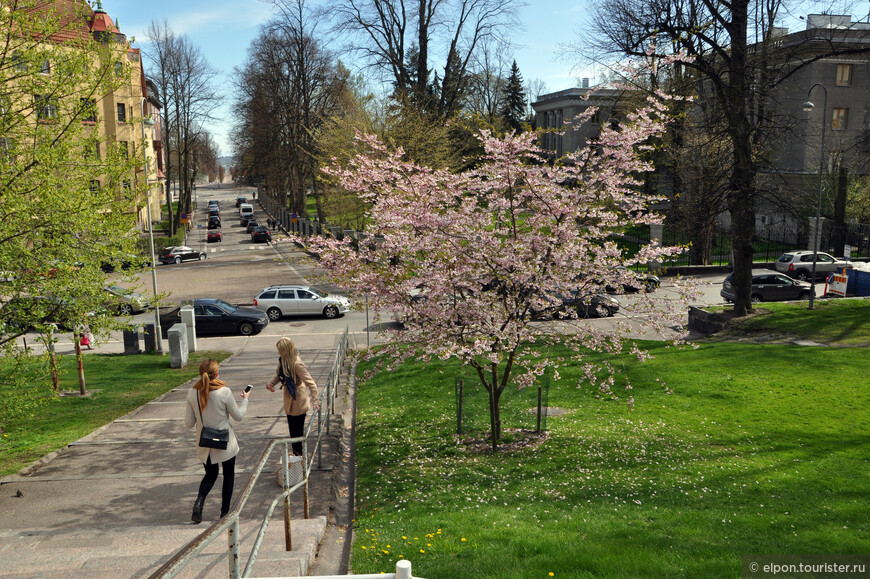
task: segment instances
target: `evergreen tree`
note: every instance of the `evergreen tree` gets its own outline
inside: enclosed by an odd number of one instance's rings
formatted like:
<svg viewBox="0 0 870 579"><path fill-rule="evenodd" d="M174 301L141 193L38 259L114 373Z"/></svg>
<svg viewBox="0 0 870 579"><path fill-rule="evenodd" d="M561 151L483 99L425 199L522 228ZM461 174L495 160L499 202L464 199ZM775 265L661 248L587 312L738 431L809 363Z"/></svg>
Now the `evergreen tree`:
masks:
<svg viewBox="0 0 870 579"><path fill-rule="evenodd" d="M524 120L526 105L526 97L523 85L523 80L516 61L514 60L508 80L504 90L504 95L501 115L507 126L517 132L521 131Z"/></svg>

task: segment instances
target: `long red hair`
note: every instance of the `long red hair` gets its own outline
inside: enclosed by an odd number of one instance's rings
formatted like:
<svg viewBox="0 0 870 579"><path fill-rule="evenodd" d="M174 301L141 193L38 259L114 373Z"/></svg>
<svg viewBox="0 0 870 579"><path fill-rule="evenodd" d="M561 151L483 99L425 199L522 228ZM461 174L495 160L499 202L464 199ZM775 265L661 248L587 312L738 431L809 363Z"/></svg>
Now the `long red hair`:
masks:
<svg viewBox="0 0 870 579"><path fill-rule="evenodd" d="M205 359L201 364L199 370L200 378L193 387L198 390L199 401L202 409L206 409L210 391L225 387L226 383L218 378L219 366L215 360L211 359Z"/></svg>

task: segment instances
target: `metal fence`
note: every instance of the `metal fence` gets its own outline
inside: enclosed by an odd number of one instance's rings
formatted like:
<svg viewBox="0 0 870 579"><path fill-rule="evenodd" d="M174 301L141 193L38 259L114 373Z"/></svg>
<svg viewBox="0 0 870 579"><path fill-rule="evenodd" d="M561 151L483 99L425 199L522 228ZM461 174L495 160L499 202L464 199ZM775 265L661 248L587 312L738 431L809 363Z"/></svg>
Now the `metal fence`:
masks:
<svg viewBox="0 0 870 579"><path fill-rule="evenodd" d="M707 250L702 250L693 244L686 232L666 225L662 233L662 244L668 246L687 246L687 251L662 263L663 267L698 265L727 265L731 263L731 233L725 229L716 229L711 236ZM754 249L753 262L774 262L786 251L812 249L811 230L810 226L801 228L779 224L775 226L759 225L756 229L753 245ZM870 256L870 224L846 223L840 232L833 220L823 219L819 233L819 250L839 257L843 255L842 243L850 246L852 258ZM629 235L615 235L610 238L617 242L626 256L634 256L650 239L648 228L640 228ZM643 270L648 266L644 264L637 264L632 269ZM700 251L703 256L692 256Z"/></svg>
<svg viewBox="0 0 870 579"><path fill-rule="evenodd" d="M342 364L345 358L348 341L348 328L346 328L339 342L335 360L325 386L320 393L320 407L317 411L317 420L308 422L305 435L301 437L276 439L269 442L231 511L180 550L158 570L151 575L151 579L166 579L175 577L194 561L198 555L223 533L227 531L228 549L228 576L234 579L251 576L262 542L275 510L279 504L283 504L285 540L285 550L292 551L290 496L297 491L302 490L304 518L309 519L308 482L313 460L309 461L307 443L315 422L317 426L314 450L318 457L318 469L322 468L322 441L324 434L328 434L329 418L333 412L336 389L340 382ZM239 516L267 464L271 464L270 458L275 449L280 449L283 491L274 498L268 509L252 547L243 573L241 567L239 528ZM291 486L291 478L288 448L293 442L303 442L302 473L301 480ZM410 577L410 563L406 575L400 575L398 565L396 577Z"/></svg>
<svg viewBox="0 0 870 579"><path fill-rule="evenodd" d="M550 372L546 372L538 382L538 388L531 387L520 390L509 383L499 400L501 424L516 428L540 432L546 430L546 418L548 410L548 399L551 377ZM454 376L457 424L457 434L474 434L488 432L491 427L490 420L490 395L481 384L477 374L468 373Z"/></svg>

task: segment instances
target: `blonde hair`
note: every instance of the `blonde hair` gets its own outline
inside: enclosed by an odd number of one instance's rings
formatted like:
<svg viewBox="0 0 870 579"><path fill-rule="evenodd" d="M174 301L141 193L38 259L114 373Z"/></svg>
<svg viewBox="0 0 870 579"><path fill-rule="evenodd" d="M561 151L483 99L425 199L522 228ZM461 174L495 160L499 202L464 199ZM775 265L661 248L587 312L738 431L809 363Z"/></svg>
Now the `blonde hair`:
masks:
<svg viewBox="0 0 870 579"><path fill-rule="evenodd" d="M298 352L292 340L286 337L282 337L276 344L279 355L279 371L283 366L283 372L285 376L294 376L295 367L298 360Z"/></svg>
<svg viewBox="0 0 870 579"><path fill-rule="evenodd" d="M214 359L206 359L202 361L199 370L200 378L193 387L198 390L199 401L202 409L206 408L210 391L226 386L225 382L217 378L219 370L219 365Z"/></svg>

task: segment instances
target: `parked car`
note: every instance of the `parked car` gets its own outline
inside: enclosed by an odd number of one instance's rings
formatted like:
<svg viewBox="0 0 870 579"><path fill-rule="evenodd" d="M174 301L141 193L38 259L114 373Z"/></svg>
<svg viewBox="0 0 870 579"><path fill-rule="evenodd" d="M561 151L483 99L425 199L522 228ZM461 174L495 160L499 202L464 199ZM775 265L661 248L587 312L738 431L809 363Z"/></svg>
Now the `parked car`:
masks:
<svg viewBox="0 0 870 579"><path fill-rule="evenodd" d="M242 204L247 203L247 201L246 197L242 196L237 196L235 206L239 208Z"/></svg>
<svg viewBox="0 0 870 579"><path fill-rule="evenodd" d="M752 303L775 301L800 300L809 299L812 289L812 284L806 281L796 280L775 271L764 269L752 269L751 298ZM720 294L725 301L733 303L736 295L732 283L733 272L725 278Z"/></svg>
<svg viewBox="0 0 870 579"><path fill-rule="evenodd" d="M143 312L147 309L147 298L134 291L117 286L106 286L105 290L111 296L106 299L106 306L118 315L130 315Z"/></svg>
<svg viewBox="0 0 870 579"><path fill-rule="evenodd" d="M219 216L210 216L208 219L207 229L221 229L221 220Z"/></svg>
<svg viewBox="0 0 870 579"><path fill-rule="evenodd" d="M12 298L0 308L0 326L5 326L20 331L33 331L36 325L49 324L55 324L59 329L72 330L74 325L72 314L67 308L65 302L58 298L38 296L21 296Z"/></svg>
<svg viewBox="0 0 870 579"><path fill-rule="evenodd" d="M231 334L252 335L260 332L269 324L269 318L265 313L257 309L234 306L220 299L208 298L194 299L189 305L193 305L196 330L196 335L222 335ZM181 322L180 306L171 309L160 314L161 327L164 337L168 337L168 331L171 326Z"/></svg>
<svg viewBox="0 0 870 579"><path fill-rule="evenodd" d="M616 268L620 275L630 278L621 283L620 287L614 287L606 284L605 291L612 294L629 293L635 293L642 290L650 294L660 287L661 282L659 277L645 272L638 272L630 270L622 265Z"/></svg>
<svg viewBox="0 0 870 579"><path fill-rule="evenodd" d="M576 311L577 317L611 317L619 311L620 305L616 299L606 294L595 294L582 296L576 292L566 294L559 294L555 304L544 309L531 312L533 319L542 320L563 317L567 318L571 317L570 310Z"/></svg>
<svg viewBox="0 0 870 579"><path fill-rule="evenodd" d="M285 316L302 315L315 315L319 314L327 318L335 318L349 311L351 305L349 299L343 296L330 295L309 286L295 285L283 285L264 288L254 299L253 305L257 309L267 313L270 320L275 321Z"/></svg>
<svg viewBox="0 0 870 579"><path fill-rule="evenodd" d="M248 234L252 233L256 228L260 226L257 220L253 218L251 218L247 221L246 230Z"/></svg>
<svg viewBox="0 0 870 579"><path fill-rule="evenodd" d="M212 199L208 201L208 205L209 207L214 206L220 207L220 201L216 199Z"/></svg>
<svg viewBox="0 0 870 579"><path fill-rule="evenodd" d="M222 232L219 230L212 230L207 233L207 242L211 243L212 242L222 242Z"/></svg>
<svg viewBox="0 0 870 579"><path fill-rule="evenodd" d="M809 250L802 250L798 251L791 251L783 253L776 262L776 271L784 273L790 277L805 281L812 277L813 265L813 252ZM816 252L816 276L825 278L829 273L851 267L850 262L838 259L826 253Z"/></svg>
<svg viewBox="0 0 870 579"><path fill-rule="evenodd" d="M100 268L106 273L111 273L120 269L126 271L132 269L142 269L150 265L149 261L137 255L130 254L124 256L111 258L101 263Z"/></svg>
<svg viewBox="0 0 870 579"><path fill-rule="evenodd" d="M208 212L208 216L209 218L214 217L220 217L220 209L214 206L210 206Z"/></svg>
<svg viewBox="0 0 870 579"><path fill-rule="evenodd" d="M242 226L246 226L248 221L254 217L254 213L253 206L250 204L244 203L239 206L239 214Z"/></svg>
<svg viewBox="0 0 870 579"><path fill-rule="evenodd" d="M186 246L176 246L172 247L167 247L159 256L159 261L164 264L174 263L179 264L183 261L196 260L205 260L207 257L206 253L196 250Z"/></svg>
<svg viewBox="0 0 870 579"><path fill-rule="evenodd" d="M251 238L253 242L270 242L272 238L271 233L267 227L263 226L257 226L251 233Z"/></svg>

